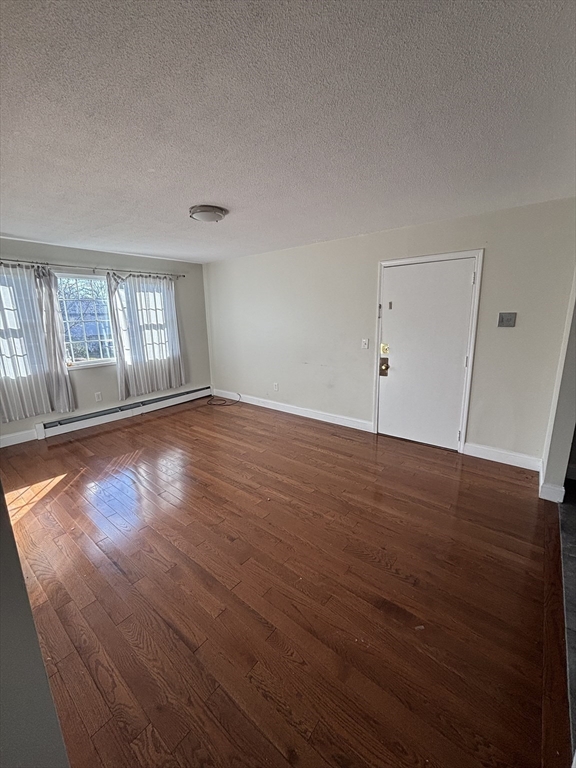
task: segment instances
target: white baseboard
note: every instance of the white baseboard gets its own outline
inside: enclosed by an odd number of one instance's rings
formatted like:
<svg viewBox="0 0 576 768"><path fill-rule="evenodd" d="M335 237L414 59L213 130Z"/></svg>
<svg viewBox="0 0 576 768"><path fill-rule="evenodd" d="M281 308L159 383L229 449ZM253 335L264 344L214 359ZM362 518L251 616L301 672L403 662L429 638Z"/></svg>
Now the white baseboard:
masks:
<svg viewBox="0 0 576 768"><path fill-rule="evenodd" d="M548 484L541 484L539 490L539 497L543 499L557 503L563 502L565 490L563 486L560 486Z"/></svg>
<svg viewBox="0 0 576 768"><path fill-rule="evenodd" d="M99 415L97 414L92 418L71 423L59 425L45 430L42 423L37 424L35 428L21 432L4 435L0 436L0 448L23 442L40 439L67 433L135 416L208 396L211 394L211 387L206 387L200 391L189 393L136 408Z"/></svg>
<svg viewBox="0 0 576 768"><path fill-rule="evenodd" d="M325 422L369 432L373 431L372 421L368 420L362 420L346 417L287 404L279 402L242 394L241 397L242 402L258 406L288 413ZM230 399L237 399L239 393L215 389L213 395Z"/></svg>
<svg viewBox="0 0 576 768"><path fill-rule="evenodd" d="M5 447L37 439L35 428L24 431L0 435L0 448Z"/></svg>
<svg viewBox="0 0 576 768"><path fill-rule="evenodd" d="M542 462L540 458L486 446L470 443L465 443L463 453L475 457L536 471L540 471Z"/></svg>

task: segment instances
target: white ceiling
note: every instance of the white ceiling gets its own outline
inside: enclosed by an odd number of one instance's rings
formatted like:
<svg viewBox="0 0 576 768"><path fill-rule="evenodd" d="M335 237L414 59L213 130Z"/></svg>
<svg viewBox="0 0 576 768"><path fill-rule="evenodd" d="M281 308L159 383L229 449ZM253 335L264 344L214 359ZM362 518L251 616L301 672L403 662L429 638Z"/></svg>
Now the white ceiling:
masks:
<svg viewBox="0 0 576 768"><path fill-rule="evenodd" d="M575 190L574 89L574 1L567 0L4 0L2 63L2 233L7 236L84 248L209 261L570 196ZM187 218L189 205L206 202L222 204L232 212L221 224L199 224Z"/></svg>

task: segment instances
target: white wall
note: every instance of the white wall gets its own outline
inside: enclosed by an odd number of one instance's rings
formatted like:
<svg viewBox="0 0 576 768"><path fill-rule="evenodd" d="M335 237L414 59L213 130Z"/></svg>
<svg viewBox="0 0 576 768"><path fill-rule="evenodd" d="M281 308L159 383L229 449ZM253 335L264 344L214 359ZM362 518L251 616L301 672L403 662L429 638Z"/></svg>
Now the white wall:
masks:
<svg viewBox="0 0 576 768"><path fill-rule="evenodd" d="M571 322L566 322L565 335L565 349L564 360L559 363L555 390L552 400L552 406L545 443L540 482L540 496L553 501L562 501L564 496L564 484L573 442L576 423L576 312L574 306L576 295L576 276L575 274L569 305L569 313L571 313Z"/></svg>
<svg viewBox="0 0 576 768"><path fill-rule="evenodd" d="M210 385L210 367L209 363L202 265L77 249L2 239L0 243L0 253L5 258L44 261L68 265L72 272L74 267L112 267L119 270L133 269L174 273L187 275L176 282L176 300L186 383L181 389L169 391L172 393ZM109 408L119 404L116 368L115 364L70 371L70 376L76 399L78 414ZM0 425L3 435L29 430L37 423L48 421L50 417L44 415ZM95 392L102 392L102 402L95 402Z"/></svg>
<svg viewBox="0 0 576 768"><path fill-rule="evenodd" d="M575 231L574 198L470 217L394 230L205 265L213 387L361 420L372 420L378 266L379 260L482 248L486 249L467 442L541 458L551 405L575 263ZM498 311L518 312L515 329L497 329ZM361 338L371 338L371 349L361 350ZM273 382L279 382L279 392L273 391Z"/></svg>

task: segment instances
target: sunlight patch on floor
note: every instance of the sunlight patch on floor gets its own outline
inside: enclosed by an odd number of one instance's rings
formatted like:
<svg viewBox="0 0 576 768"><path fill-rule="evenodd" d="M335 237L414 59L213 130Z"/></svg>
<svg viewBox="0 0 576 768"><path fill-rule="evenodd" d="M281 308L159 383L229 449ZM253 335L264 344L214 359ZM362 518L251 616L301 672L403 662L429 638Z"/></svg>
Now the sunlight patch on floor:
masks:
<svg viewBox="0 0 576 768"><path fill-rule="evenodd" d="M15 523L23 517L59 483L66 477L66 473L31 485L6 493L6 499L12 523Z"/></svg>

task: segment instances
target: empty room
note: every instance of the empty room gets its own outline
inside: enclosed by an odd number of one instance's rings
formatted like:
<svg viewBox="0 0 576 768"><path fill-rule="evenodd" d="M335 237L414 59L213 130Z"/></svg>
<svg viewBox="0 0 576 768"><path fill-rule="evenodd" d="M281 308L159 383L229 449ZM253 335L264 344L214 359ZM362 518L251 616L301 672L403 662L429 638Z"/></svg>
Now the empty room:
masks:
<svg viewBox="0 0 576 768"><path fill-rule="evenodd" d="M576 219L575 3L566 0L0 0L1 50L0 111L0 278L1 768L570 768L576 747Z"/></svg>

